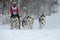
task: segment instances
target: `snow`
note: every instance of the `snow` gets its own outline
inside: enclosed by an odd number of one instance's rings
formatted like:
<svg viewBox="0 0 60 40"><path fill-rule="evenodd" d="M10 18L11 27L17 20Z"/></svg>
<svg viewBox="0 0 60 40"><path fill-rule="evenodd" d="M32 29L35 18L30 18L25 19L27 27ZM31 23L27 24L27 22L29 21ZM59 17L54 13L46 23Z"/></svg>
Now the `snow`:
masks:
<svg viewBox="0 0 60 40"><path fill-rule="evenodd" d="M44 28L50 29L54 29L52 28L57 29L59 29L60 27L59 28L60 24L60 18L59 20L60 16L60 7L59 9L60 5L58 8L59 8L58 11L58 13L54 14L53 14L50 16L46 17L46 22L47 20L46 25L46 27Z"/></svg>
<svg viewBox="0 0 60 40"><path fill-rule="evenodd" d="M9 30L10 28L10 26L8 25L0 25L0 30Z"/></svg>
<svg viewBox="0 0 60 40"><path fill-rule="evenodd" d="M0 31L0 40L60 40L60 29L55 29L57 30L4 30Z"/></svg>
<svg viewBox="0 0 60 40"><path fill-rule="evenodd" d="M0 40L60 40L60 29L55 29L57 30L0 30Z"/></svg>
<svg viewBox="0 0 60 40"><path fill-rule="evenodd" d="M34 29L32 30L22 30L24 29L18 30L10 30L10 25L0 25L0 40L60 40L60 18L59 20L60 14L59 15L60 12L56 13L58 14L52 14L51 16L47 16L46 19L46 24L44 28L45 29L39 29L39 24L38 19L34 21L34 26L33 24ZM59 10L60 10L60 9L59 8Z"/></svg>

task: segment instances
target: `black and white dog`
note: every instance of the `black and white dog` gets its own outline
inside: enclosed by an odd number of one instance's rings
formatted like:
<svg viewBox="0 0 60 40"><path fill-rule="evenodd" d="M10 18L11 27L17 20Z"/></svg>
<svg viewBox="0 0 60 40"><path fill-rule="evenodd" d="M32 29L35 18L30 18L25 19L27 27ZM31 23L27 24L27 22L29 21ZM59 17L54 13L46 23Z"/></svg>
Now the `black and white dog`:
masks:
<svg viewBox="0 0 60 40"><path fill-rule="evenodd" d="M22 26L25 30L27 26L27 17L25 17L22 21Z"/></svg>
<svg viewBox="0 0 60 40"><path fill-rule="evenodd" d="M18 17L12 17L11 19L10 17L11 29L17 28L15 29L20 29L20 19L19 21Z"/></svg>
<svg viewBox="0 0 60 40"><path fill-rule="evenodd" d="M42 29L44 28L42 27L44 27L46 22L45 21L45 15L41 15L41 17L39 19L39 24L40 24L39 28Z"/></svg>
<svg viewBox="0 0 60 40"><path fill-rule="evenodd" d="M25 30L26 27L28 29L32 29L33 27L33 19L29 16L27 17L25 17L22 22L22 28L23 26Z"/></svg>

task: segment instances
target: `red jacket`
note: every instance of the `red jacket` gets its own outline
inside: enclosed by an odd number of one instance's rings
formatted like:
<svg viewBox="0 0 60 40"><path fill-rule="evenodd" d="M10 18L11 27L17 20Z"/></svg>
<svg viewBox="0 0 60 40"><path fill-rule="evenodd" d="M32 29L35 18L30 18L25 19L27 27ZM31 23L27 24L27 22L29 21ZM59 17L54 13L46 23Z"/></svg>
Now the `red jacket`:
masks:
<svg viewBox="0 0 60 40"><path fill-rule="evenodd" d="M10 13L13 14L13 6L11 6L10 9ZM18 8L15 9L17 14L18 12L19 14L19 9L17 5L16 7Z"/></svg>

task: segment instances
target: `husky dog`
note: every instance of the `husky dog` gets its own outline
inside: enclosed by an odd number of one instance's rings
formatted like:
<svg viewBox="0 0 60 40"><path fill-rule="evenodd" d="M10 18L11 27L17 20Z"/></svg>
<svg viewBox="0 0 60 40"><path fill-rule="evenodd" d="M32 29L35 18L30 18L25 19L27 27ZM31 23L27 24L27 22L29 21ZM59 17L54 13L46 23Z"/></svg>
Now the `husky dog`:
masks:
<svg viewBox="0 0 60 40"><path fill-rule="evenodd" d="M19 21L18 17L12 17L11 19L10 17L11 29L17 28L15 29L20 29L20 19Z"/></svg>
<svg viewBox="0 0 60 40"><path fill-rule="evenodd" d="M29 16L27 17L24 19L23 18L22 25L24 28L25 30L25 28L30 29L34 28L33 27L33 19Z"/></svg>
<svg viewBox="0 0 60 40"><path fill-rule="evenodd" d="M40 27L38 27L42 29L45 25L45 17L46 16L42 15L41 16L39 19Z"/></svg>
<svg viewBox="0 0 60 40"><path fill-rule="evenodd" d="M29 29L33 29L33 19L30 17L29 16L27 20L28 28Z"/></svg>
<svg viewBox="0 0 60 40"><path fill-rule="evenodd" d="M27 26L27 18L25 17L22 21L22 26L25 30Z"/></svg>

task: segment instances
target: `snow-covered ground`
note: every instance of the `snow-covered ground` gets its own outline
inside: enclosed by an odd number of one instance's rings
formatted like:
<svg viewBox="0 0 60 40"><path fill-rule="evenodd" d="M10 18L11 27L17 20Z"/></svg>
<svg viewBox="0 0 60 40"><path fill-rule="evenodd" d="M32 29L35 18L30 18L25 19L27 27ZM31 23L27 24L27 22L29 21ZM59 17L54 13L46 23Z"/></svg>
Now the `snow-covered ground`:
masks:
<svg viewBox="0 0 60 40"><path fill-rule="evenodd" d="M45 29L39 29L39 24L38 19L34 21L34 26L33 24L34 29L32 30L22 30L24 29L18 30L10 30L10 26L8 25L0 25L0 40L60 40L60 7L57 14L52 14L51 16L47 16L46 19L46 24L44 28Z"/></svg>
<svg viewBox="0 0 60 40"><path fill-rule="evenodd" d="M57 30L0 30L0 40L60 40L60 29L55 29Z"/></svg>

